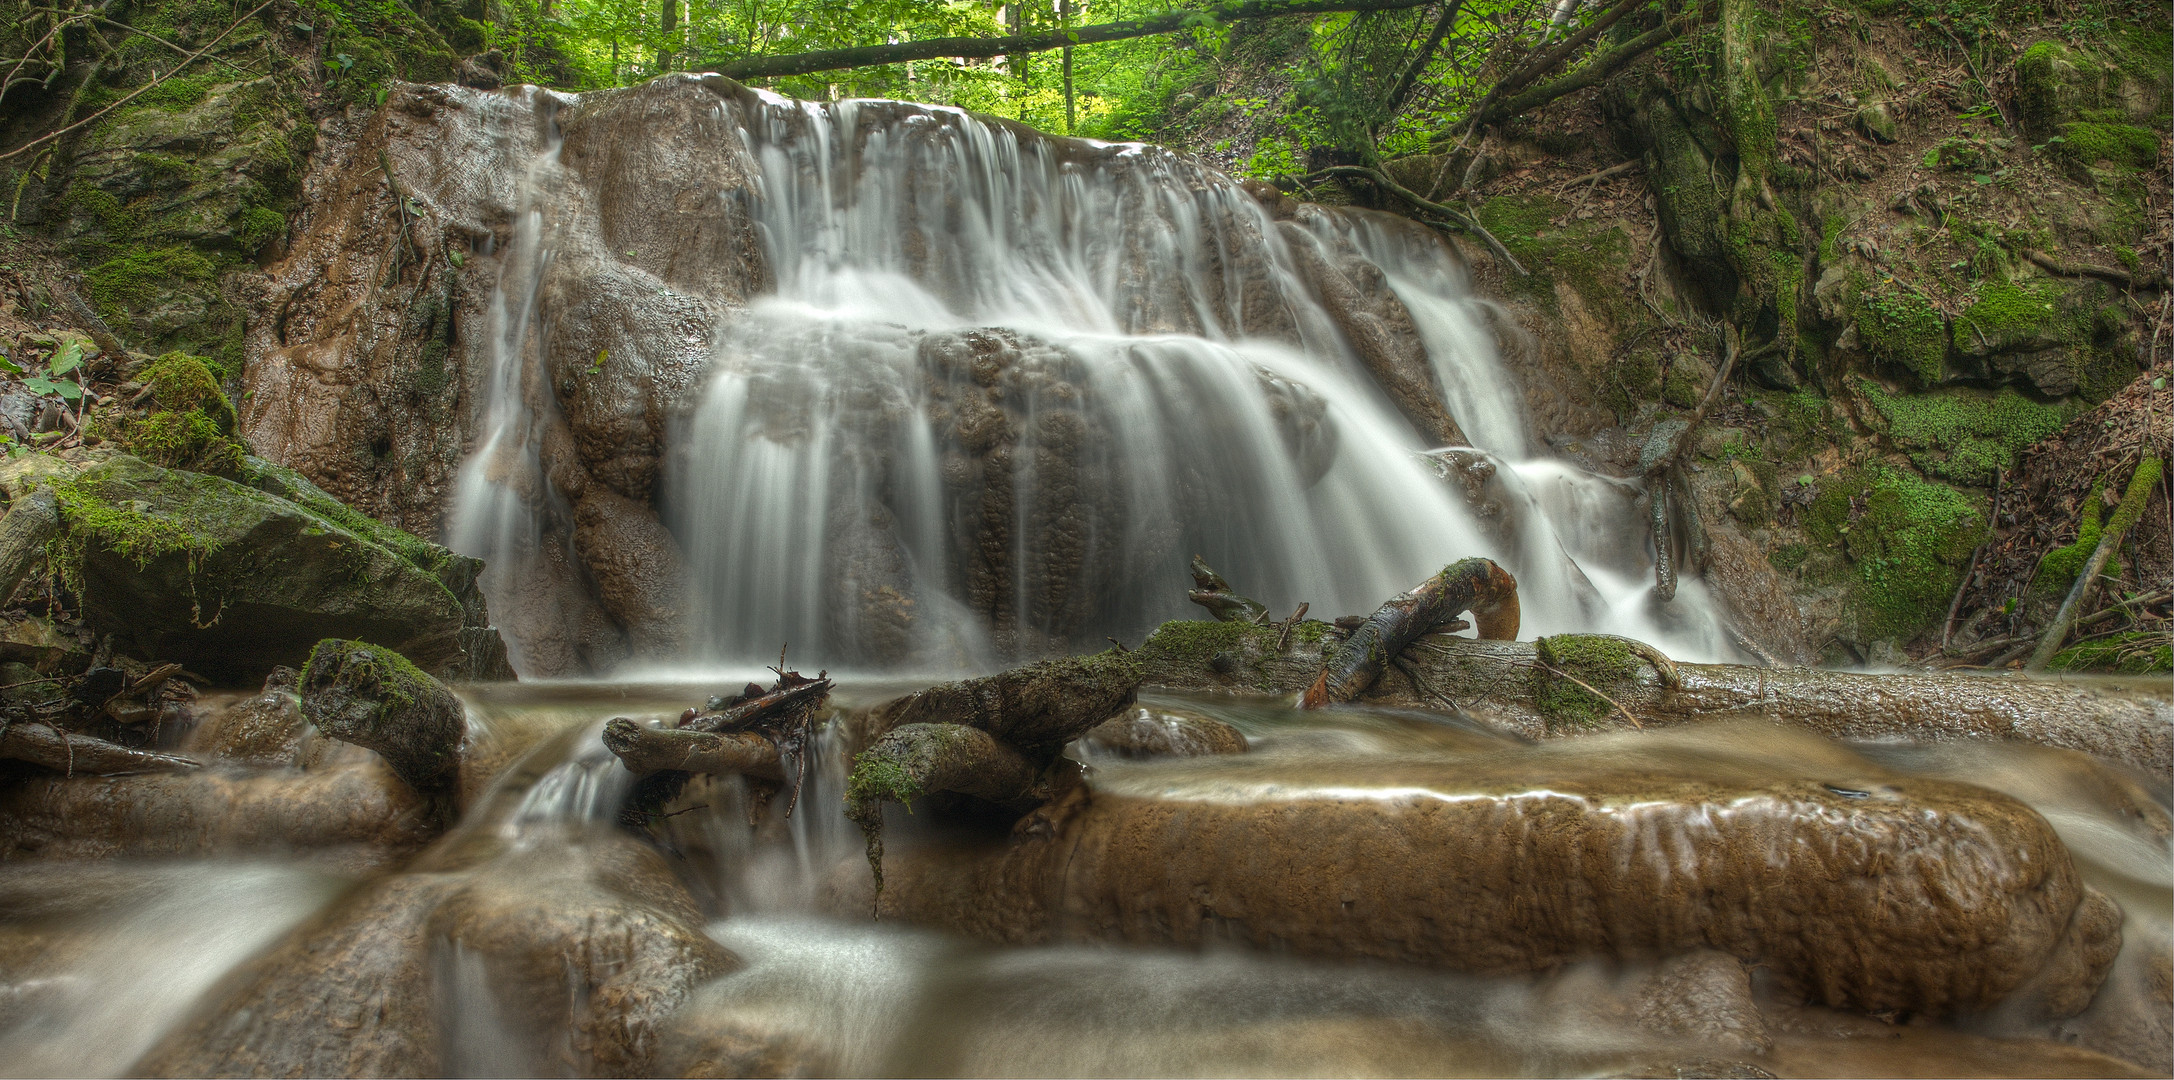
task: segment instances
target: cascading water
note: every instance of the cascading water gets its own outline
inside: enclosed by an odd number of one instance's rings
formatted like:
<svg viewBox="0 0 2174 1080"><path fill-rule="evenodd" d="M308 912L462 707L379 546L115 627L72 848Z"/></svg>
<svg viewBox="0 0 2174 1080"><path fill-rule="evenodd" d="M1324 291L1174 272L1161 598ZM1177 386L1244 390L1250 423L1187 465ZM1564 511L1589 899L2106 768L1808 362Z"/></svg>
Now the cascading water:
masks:
<svg viewBox="0 0 2174 1080"><path fill-rule="evenodd" d="M1731 651L1712 606L1692 581L1666 611L1649 602L1650 560L1622 539L1640 533L1633 488L1528 458L1521 404L1453 255L1435 238L1369 215L1306 207L1280 222L1234 181L1158 148L1050 139L956 111L867 100L818 105L749 96L722 107L751 161L746 202L770 288L720 319L700 393L676 402L658 508L687 559L688 660L750 662L786 642L827 664L959 669L1141 636L1163 620L1197 614L1183 601L1184 563L1198 553L1279 612L1308 601L1317 615L1366 611L1457 557L1491 555L1519 578L1528 634L1580 630L1636 635L1684 658L1720 658ZM552 317L535 310L568 208L553 149L532 170L527 207L500 281L487 435L464 475L456 545L487 559L494 612L524 609L500 598L536 578L536 507L553 498L536 455L539 410L555 408L537 358ZM1431 470L1405 401L1385 391L1361 336L1424 347L1415 381L1500 468L1496 488L1510 512L1487 522ZM1334 310L1316 279L1331 272L1363 281L1369 312Z"/></svg>

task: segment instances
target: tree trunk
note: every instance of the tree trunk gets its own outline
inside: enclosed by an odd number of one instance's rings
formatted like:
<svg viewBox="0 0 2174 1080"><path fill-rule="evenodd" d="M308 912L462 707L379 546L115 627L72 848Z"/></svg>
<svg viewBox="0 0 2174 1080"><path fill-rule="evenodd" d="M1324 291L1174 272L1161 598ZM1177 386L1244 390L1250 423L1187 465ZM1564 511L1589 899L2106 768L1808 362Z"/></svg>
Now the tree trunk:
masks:
<svg viewBox="0 0 2174 1080"><path fill-rule="evenodd" d="M660 47L658 64L660 73L673 70L674 51L670 48L670 41L678 26L678 11L680 0L663 0L661 20L664 42Z"/></svg>
<svg viewBox="0 0 2174 1080"><path fill-rule="evenodd" d="M2032 653L2025 666L2026 671L2042 671L2058 651L2072 628L2085 598L2129 529L2140 516L2163 469L2157 457L2147 454L2136 467L2119 508L2103 530L2098 544L2061 605L2052 623ZM2086 507L2086 513L2098 513L2098 507Z"/></svg>
<svg viewBox="0 0 2174 1080"><path fill-rule="evenodd" d="M199 768L199 763L193 759L127 747L88 736L63 732L41 722L17 720L0 720L0 757L31 762L70 775L110 775Z"/></svg>
<svg viewBox="0 0 2174 1080"><path fill-rule="evenodd" d="M1473 612L1481 639L1515 639L1521 619L1514 579L1491 560L1476 557L1450 565L1419 586L1389 601L1324 655L1321 673L1304 695L1301 707L1312 708L1353 700L1367 691L1414 640L1436 631L1464 612Z"/></svg>
<svg viewBox="0 0 2174 1080"><path fill-rule="evenodd" d="M1430 0L1246 0L1151 17L1048 32L992 38L956 37L775 56L747 58L720 66L719 73L734 79L772 78L944 57L975 58L1022 54L1081 45L1170 33L1184 28L1187 21L1202 13L1222 22L1305 14L1390 11L1422 6Z"/></svg>

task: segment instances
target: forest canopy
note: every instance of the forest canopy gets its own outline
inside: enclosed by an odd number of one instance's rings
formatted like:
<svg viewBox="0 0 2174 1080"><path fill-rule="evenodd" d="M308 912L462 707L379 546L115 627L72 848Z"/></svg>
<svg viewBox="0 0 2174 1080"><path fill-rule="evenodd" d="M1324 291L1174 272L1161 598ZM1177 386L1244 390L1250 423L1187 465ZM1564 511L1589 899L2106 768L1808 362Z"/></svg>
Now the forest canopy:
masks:
<svg viewBox="0 0 2174 1080"><path fill-rule="evenodd" d="M326 55L335 68L343 61L339 40L422 32L444 38L456 53L491 50L508 78L572 91L629 85L668 71L718 71L800 98L892 97L957 106L1014 119L1047 131L1118 140L1151 137L1171 114L1211 97L1218 108L1274 113L1281 132L1253 147L1241 170L1259 176L1292 176L1330 160L1357 163L1378 153L1394 157L1461 134L1475 110L1505 101L1508 75L1538 78L1609 60L1626 61L1673 37L1701 14L1672 0L1453 0L1348 0L1342 4L1303 0L1040 0L1018 5L965 0L476 0L455 10L393 0L316 1L316 10L335 31ZM912 53L914 43L964 38L983 45L947 54L763 78L780 58L833 50ZM1018 51L992 51L1007 41L1022 44Z"/></svg>

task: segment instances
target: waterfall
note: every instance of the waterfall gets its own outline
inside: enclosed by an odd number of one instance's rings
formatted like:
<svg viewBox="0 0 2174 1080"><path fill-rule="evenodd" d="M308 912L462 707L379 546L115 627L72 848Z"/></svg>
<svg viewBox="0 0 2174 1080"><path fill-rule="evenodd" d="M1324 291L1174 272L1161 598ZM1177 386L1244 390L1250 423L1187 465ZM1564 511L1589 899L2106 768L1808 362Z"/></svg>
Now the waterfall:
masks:
<svg viewBox="0 0 2174 1080"><path fill-rule="evenodd" d="M1455 254L1425 231L1385 216L1310 206L1277 215L1232 179L1158 147L1057 139L957 110L874 100L817 104L728 92L700 133L746 175L716 213L742 215L761 282L748 296L706 301L714 317L698 372L665 396L653 502L683 561L681 627L659 662L742 663L773 655L781 641L826 665L967 669L1142 637L1162 620L1199 615L1184 599L1187 560L1197 553L1280 616L1305 601L1317 618L1365 612L1458 557L1489 555L1519 579L1527 635L1594 630L1640 637L1688 659L1723 659L1731 650L1712 603L1694 580L1666 607L1650 601L1651 553L1635 487L1531 456L1519 389L1502 364ZM603 196L569 181L556 144L534 166L514 243L501 267L486 433L462 480L456 546L487 559L492 610L568 620L568 608L510 598L580 557L546 522L572 520L552 466L536 456L558 398L544 359L576 306L552 280L555 257L656 293L653 312L684 310L691 254L647 272L595 236ZM1423 430L1461 430L1475 447L1458 458L1486 476L1484 506L1445 477ZM595 374L617 353L596 348Z"/></svg>

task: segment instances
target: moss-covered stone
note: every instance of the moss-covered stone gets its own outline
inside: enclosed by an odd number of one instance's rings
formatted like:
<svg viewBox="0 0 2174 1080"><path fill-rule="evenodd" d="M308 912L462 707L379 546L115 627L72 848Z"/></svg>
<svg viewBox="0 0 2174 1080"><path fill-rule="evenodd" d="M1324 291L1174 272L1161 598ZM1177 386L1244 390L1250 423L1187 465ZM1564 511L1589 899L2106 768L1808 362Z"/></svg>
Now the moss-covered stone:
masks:
<svg viewBox="0 0 2174 1080"><path fill-rule="evenodd" d="M222 390L218 378L206 358L171 352L147 365L137 376L150 392L150 410L141 414L120 403L101 410L95 427L99 435L112 439L140 458L162 466L188 469L232 478L237 475L249 448L234 435L236 419L233 406Z"/></svg>
<svg viewBox="0 0 2174 1080"><path fill-rule="evenodd" d="M2061 142L2055 145L2059 156L2081 166L2112 166L2133 169L2148 169L2154 165L2158 156L2159 134L2148 128L2124 123L2073 121L2062 125Z"/></svg>
<svg viewBox="0 0 2174 1080"><path fill-rule="evenodd" d="M85 622L143 655L176 659L216 678L248 681L277 664L299 666L312 643L329 636L384 644L435 670L448 670L460 661L465 609L445 583L385 548L300 505L222 478L158 466L126 455L115 455L53 485L62 509L63 535L48 548L65 581L78 594Z"/></svg>
<svg viewBox="0 0 2174 1080"><path fill-rule="evenodd" d="M1858 641L1910 641L1939 621L1970 556L1989 529L1980 502L1951 487L1923 479L1907 470L1878 463L1825 480L1803 519L1812 543L1842 554L1849 564L1844 610Z"/></svg>
<svg viewBox="0 0 2174 1080"><path fill-rule="evenodd" d="M296 683L302 711L322 734L371 749L385 759L402 779L419 791L430 792L449 788L458 778L461 745L466 733L465 708L452 692L396 651L361 641L330 639L315 643Z"/></svg>
<svg viewBox="0 0 2174 1080"><path fill-rule="evenodd" d="M2057 431L2082 408L2076 403L2043 404L2006 387L1996 392L1959 388L1942 389L1916 395L1892 395L1869 381L1859 383L1859 390L1885 423L1887 436L1927 474L1970 486L1991 486L1996 470L2013 471L2019 451Z"/></svg>
<svg viewBox="0 0 2174 1080"><path fill-rule="evenodd" d="M1854 319L1860 343L1867 354L1888 369L1912 379L1920 386L1933 386L1944 380L1950 335L1946 320L1921 293L1893 281L1886 281L1865 289L1858 298Z"/></svg>

